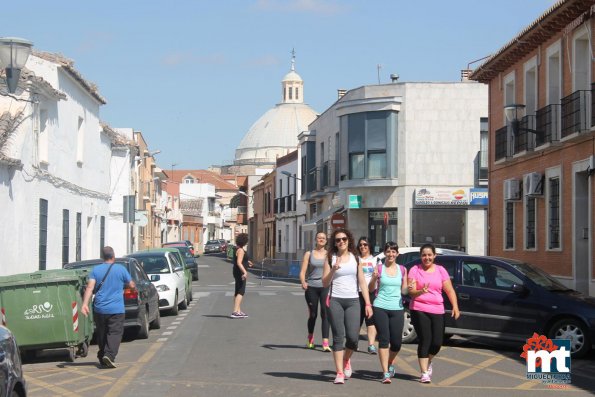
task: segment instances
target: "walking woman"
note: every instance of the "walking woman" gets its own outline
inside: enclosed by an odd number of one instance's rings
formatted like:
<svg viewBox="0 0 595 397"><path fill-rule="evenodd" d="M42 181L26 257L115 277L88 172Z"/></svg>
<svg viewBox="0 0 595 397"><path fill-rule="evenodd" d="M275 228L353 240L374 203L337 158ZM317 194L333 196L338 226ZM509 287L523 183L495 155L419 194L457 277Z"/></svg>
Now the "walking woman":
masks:
<svg viewBox="0 0 595 397"><path fill-rule="evenodd" d="M372 276L376 267L376 258L371 254L370 249L369 242L367 237L360 237L357 244L357 249L359 256L359 261L366 280L366 284L369 285ZM360 290L359 296L360 302L360 328L364 321L365 321L367 329L368 345L368 353L373 354L377 353L375 343L377 331L374 322L374 317L366 318L365 313L365 304L363 296ZM374 299L374 295L370 293L370 301L373 305Z"/></svg>
<svg viewBox="0 0 595 397"><path fill-rule="evenodd" d="M385 264L379 263L375 269L369 285L370 291L378 289L373 305L374 313L373 317L378 332L379 350L379 359L383 374L382 383L390 384L395 372L394 361L401 348L404 320L404 311L402 299L402 295L408 293L407 273L405 267L397 264L396 259L398 255L398 245L394 242L387 242L384 248Z"/></svg>
<svg viewBox="0 0 595 397"><path fill-rule="evenodd" d="M246 318L249 316L241 311L241 303L246 290L246 282L248 274L247 267L253 267L253 263L249 260L245 247L248 241L248 235L245 233L240 233L236 238L236 249L233 256L233 274L235 281L234 306L233 311L230 317L233 318Z"/></svg>
<svg viewBox="0 0 595 397"><path fill-rule="evenodd" d="M433 371L432 360L441 348L444 336L444 315L445 311L443 301L442 292L445 292L452 306L452 317L458 319L460 315L457 299L448 273L443 267L434 263L436 255L435 247L431 244L425 244L420 248L421 262L410 269L408 280L409 294L412 298L410 305L411 318L419 339L418 350L418 357L421 374L420 383L430 383Z"/></svg>
<svg viewBox="0 0 595 397"><path fill-rule="evenodd" d="M320 303L320 312L322 336L322 350L326 352L330 352L329 339L329 324L325 302L328 292L328 288L323 287L322 281L323 269L327 259L327 252L326 248L327 240L326 234L319 231L316 235L316 248L305 253L302 262L300 274L300 279L302 287L305 291L305 298L308 306L309 314L307 323L308 335L307 348L311 349L315 349L314 338L314 332L318 311L318 307Z"/></svg>
<svg viewBox="0 0 595 397"><path fill-rule="evenodd" d="M343 384L346 378L350 378L352 374L350 358L358 346L360 306L358 292L358 284L364 298L366 317L371 317L373 313L369 297L368 290L362 270L358 263L353 236L347 229L340 228L333 231L331 238L332 247L328 250L327 263L324 267L323 276L323 285L329 288L329 314L333 338L333 354L336 370L335 384Z"/></svg>

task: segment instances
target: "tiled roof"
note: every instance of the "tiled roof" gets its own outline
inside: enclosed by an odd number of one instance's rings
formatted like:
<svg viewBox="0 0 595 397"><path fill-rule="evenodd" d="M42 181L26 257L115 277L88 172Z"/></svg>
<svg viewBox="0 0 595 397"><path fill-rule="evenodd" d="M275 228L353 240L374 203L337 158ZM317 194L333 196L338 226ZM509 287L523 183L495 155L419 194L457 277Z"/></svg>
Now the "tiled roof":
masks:
<svg viewBox="0 0 595 397"><path fill-rule="evenodd" d="M182 183L184 178L188 176L191 176L196 179L197 183L209 183L215 186L215 190L227 190L236 191L239 189L235 184L228 181L220 175L216 173L206 170L180 170L174 169L172 175L172 171L165 168L164 171L169 175L171 175L171 179L175 182Z"/></svg>
<svg viewBox="0 0 595 397"><path fill-rule="evenodd" d="M80 72L77 71L74 67L74 61L67 58L60 54L51 53L47 52L40 52L34 51L33 55L44 60L58 64L77 81L97 100L102 104L106 104L107 102L105 98L101 96L96 85L93 83L85 79Z"/></svg>
<svg viewBox="0 0 595 397"><path fill-rule="evenodd" d="M102 128L102 132L110 138L114 144L125 146L136 146L135 142L126 138L126 137L112 129L108 124L101 122L99 123Z"/></svg>

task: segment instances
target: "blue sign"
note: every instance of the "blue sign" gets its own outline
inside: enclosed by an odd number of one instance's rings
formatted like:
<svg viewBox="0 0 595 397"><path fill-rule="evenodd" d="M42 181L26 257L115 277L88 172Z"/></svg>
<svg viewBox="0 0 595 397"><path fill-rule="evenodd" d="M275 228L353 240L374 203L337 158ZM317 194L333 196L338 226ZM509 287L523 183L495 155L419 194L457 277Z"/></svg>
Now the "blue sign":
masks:
<svg viewBox="0 0 595 397"><path fill-rule="evenodd" d="M469 205L480 206L487 206L489 201L488 194L488 189L486 188L471 188L470 191L469 201Z"/></svg>

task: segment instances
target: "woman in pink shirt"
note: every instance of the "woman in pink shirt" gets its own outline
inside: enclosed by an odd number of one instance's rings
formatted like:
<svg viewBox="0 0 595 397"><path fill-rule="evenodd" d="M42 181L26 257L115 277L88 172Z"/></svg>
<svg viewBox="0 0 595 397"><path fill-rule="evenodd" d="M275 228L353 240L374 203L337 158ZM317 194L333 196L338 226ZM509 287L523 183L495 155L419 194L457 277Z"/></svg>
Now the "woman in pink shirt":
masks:
<svg viewBox="0 0 595 397"><path fill-rule="evenodd" d="M442 345L444 334L444 308L442 294L443 290L452 304L452 317L458 319L460 315L457 299L448 273L443 267L434 263L436 255L435 247L431 244L425 244L420 248L421 262L410 269L408 276L408 284L409 294L412 298L409 307L411 315L411 319L417 333L419 342L417 351L421 374L420 383L431 383L432 367L431 363L433 358L439 351Z"/></svg>

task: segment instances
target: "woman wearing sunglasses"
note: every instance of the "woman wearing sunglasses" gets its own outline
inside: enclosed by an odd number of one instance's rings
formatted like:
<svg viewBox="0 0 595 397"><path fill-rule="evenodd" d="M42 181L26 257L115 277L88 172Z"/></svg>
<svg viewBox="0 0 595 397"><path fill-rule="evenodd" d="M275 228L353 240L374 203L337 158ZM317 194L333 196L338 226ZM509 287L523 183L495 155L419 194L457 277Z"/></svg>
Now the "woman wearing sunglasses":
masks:
<svg viewBox="0 0 595 397"><path fill-rule="evenodd" d="M334 384L343 384L346 378L350 378L352 374L350 358L358 346L360 308L358 286L361 290L364 300L366 317L371 317L373 313L364 274L358 263L353 236L347 229L340 228L333 231L330 242L331 246L328 251L327 262L323 272L323 286L329 287L328 304L331 327L333 334L333 356L337 372Z"/></svg>
<svg viewBox="0 0 595 397"><path fill-rule="evenodd" d="M359 254L359 261L368 286L375 269L377 261L375 257L371 253L368 238L366 237L360 237L357 244L357 250ZM368 354L377 354L375 343L377 333L373 317L369 318L365 318L365 302L361 290L359 295L360 301L360 328L364 321L365 321L367 329L368 345ZM370 293L370 300L373 305L374 299L374 295Z"/></svg>
<svg viewBox="0 0 595 397"><path fill-rule="evenodd" d="M327 251L326 247L327 239L325 232L318 232L316 235L316 245L314 249L305 253L302 262L300 274L300 279L302 287L305 291L305 298L308 306L309 314L307 323L308 331L307 349L315 349L314 338L314 332L318 311L318 306L320 303L320 311L322 338L322 350L326 352L330 352L329 339L329 325L325 303L328 291L328 288L324 288L322 282L323 270L327 257Z"/></svg>

